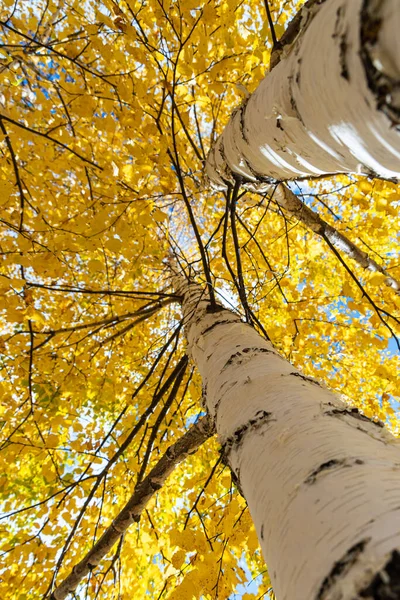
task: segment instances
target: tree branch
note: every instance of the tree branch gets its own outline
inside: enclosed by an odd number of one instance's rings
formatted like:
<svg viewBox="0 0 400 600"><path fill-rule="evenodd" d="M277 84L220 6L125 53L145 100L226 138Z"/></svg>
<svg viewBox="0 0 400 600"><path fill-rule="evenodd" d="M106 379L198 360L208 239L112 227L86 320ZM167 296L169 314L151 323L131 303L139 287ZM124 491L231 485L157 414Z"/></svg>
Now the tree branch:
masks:
<svg viewBox="0 0 400 600"><path fill-rule="evenodd" d="M208 415L197 421L175 444L171 445L149 474L141 483L137 485L131 497L124 507L94 546L79 563L74 566L71 572L59 586L52 593L51 600L63 600L68 594L73 592L79 583L93 568L97 566L108 553L114 545L128 529L131 524L140 520L141 514L152 497L163 485L170 474L187 456L195 452L215 431Z"/></svg>
<svg viewBox="0 0 400 600"><path fill-rule="evenodd" d="M316 213L302 202L287 186L279 185L274 195L274 199L279 206L284 209L297 218L305 225L315 233L324 239L328 239L333 246L339 251L343 252L358 263L364 269L374 272L378 272L384 275L386 285L392 288L398 293L400 293L400 283L387 272L384 268L371 258L354 243L350 240L342 233L329 224Z"/></svg>

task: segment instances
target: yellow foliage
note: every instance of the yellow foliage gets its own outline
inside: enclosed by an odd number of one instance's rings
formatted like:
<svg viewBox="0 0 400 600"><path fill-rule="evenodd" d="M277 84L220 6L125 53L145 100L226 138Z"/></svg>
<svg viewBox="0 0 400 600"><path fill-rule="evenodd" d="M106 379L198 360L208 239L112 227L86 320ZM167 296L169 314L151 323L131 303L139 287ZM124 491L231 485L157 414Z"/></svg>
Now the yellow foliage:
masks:
<svg viewBox="0 0 400 600"><path fill-rule="evenodd" d="M201 412L202 381L190 365L166 415L161 414L167 395L157 401L157 393L185 351L179 302L173 297L167 264L172 248L181 263L203 285L206 279L198 244L199 235L206 249L218 301L243 312L230 267L237 265L232 235L223 233L226 202L222 193L210 190L202 175L204 158L233 111L257 85L268 66L272 45L262 3L185 0L162 3L156 0L18 2L3 0L1 10L3 45L0 56L1 98L0 163L0 397L0 496L5 528L1 529L3 597L12 600L33 600L45 594L56 571L58 584L99 538L133 493L141 468L145 475ZM344 266L319 238L256 194L248 193L239 199L237 233L241 251L243 278L251 309L279 351L308 375L322 380L369 415L385 421L398 435L399 297L380 272L367 272L346 257ZM217 441L211 440L175 470L126 535L82 584L76 596L91 599L124 598L229 599L241 583L257 578L243 600L253 600L271 587L250 515L228 472L220 463L206 482L220 455ZM400 270L396 247L399 230L399 188L393 183L352 176L313 181L303 188L308 204L400 280ZM301 2L275 2L272 11L278 37Z"/></svg>

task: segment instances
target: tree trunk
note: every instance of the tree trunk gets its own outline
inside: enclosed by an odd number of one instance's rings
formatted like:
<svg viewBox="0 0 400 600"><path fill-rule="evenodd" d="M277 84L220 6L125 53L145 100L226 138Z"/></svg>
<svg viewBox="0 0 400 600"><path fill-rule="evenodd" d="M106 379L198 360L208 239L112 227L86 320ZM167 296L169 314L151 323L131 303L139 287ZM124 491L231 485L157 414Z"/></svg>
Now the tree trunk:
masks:
<svg viewBox="0 0 400 600"><path fill-rule="evenodd" d="M399 178L400 140L399 130L400 116L400 0L313 0L305 5L299 20L300 30L294 42L284 46L281 60L265 78L247 101L236 111L208 157L206 171L213 185L223 187L238 174L259 189L270 181L338 173L357 172L387 178Z"/></svg>
<svg viewBox="0 0 400 600"><path fill-rule="evenodd" d="M348 406L317 382L301 374L275 351L272 345L236 315L220 307L213 311L200 287L175 276L175 290L184 295L184 311L188 349L202 376L206 406L215 423L225 458L248 504L278 600L352 600L363 598L381 600L400 598L400 455L397 441L380 424L365 417L356 409Z"/></svg>

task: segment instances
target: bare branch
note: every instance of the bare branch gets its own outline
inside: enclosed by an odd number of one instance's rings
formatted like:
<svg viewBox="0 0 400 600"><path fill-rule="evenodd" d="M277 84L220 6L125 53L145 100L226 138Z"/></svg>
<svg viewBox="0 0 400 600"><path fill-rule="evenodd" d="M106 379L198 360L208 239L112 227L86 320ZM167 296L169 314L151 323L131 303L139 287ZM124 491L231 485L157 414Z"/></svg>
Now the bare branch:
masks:
<svg viewBox="0 0 400 600"><path fill-rule="evenodd" d="M152 497L163 485L170 474L187 456L195 452L214 432L213 425L208 416L197 421L175 444L171 445L146 478L136 486L134 493L124 507L94 546L78 564L74 566L71 572L59 586L52 593L51 600L63 600L68 594L73 592L83 577L96 567L133 523L139 521L141 514Z"/></svg>
<svg viewBox="0 0 400 600"><path fill-rule="evenodd" d="M385 283L392 288L398 293L400 293L400 283L394 278L380 265L363 251L353 242L342 233L325 221L316 213L302 202L299 197L295 194L286 186L280 185L275 192L274 199L280 207L286 210L293 216L297 218L312 231L330 242L338 251L343 252L358 263L364 269L374 272L378 272L386 276Z"/></svg>

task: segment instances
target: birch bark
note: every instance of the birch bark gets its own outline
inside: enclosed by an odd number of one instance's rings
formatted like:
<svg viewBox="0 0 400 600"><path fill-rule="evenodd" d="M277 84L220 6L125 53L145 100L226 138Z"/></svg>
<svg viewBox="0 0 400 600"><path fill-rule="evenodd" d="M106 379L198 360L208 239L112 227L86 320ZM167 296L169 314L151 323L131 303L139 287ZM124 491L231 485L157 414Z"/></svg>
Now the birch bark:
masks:
<svg viewBox="0 0 400 600"><path fill-rule="evenodd" d="M239 175L259 189L268 182L338 173L357 172L387 178L400 178L400 130L400 4L398 0L315 0L307 3L301 14L299 34L294 42L284 47L281 60L265 78L246 102L236 110L209 155L205 169L213 185L222 188Z"/></svg>
<svg viewBox="0 0 400 600"><path fill-rule="evenodd" d="M363 598L381 600L400 598L400 454L397 441L378 423L371 421L336 397L317 382L301 374L275 351L271 344L231 312L222 308L213 312L198 285L188 283L175 276L175 290L183 295L188 349L202 376L205 400L209 413L214 419L225 457L249 506L278 600L353 600Z"/></svg>

